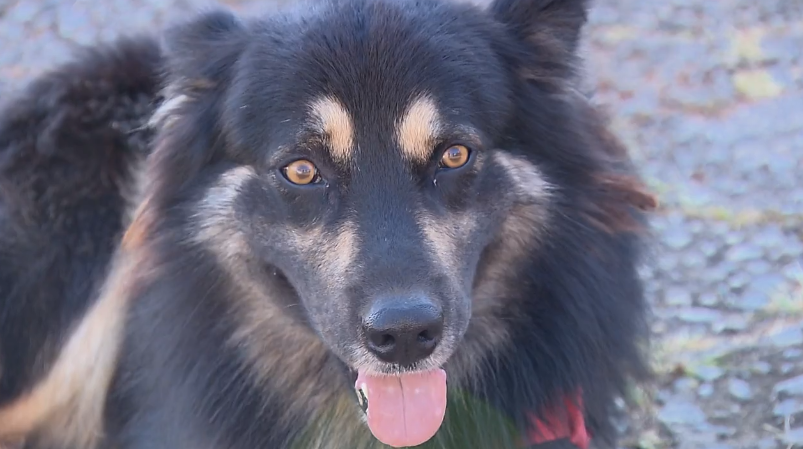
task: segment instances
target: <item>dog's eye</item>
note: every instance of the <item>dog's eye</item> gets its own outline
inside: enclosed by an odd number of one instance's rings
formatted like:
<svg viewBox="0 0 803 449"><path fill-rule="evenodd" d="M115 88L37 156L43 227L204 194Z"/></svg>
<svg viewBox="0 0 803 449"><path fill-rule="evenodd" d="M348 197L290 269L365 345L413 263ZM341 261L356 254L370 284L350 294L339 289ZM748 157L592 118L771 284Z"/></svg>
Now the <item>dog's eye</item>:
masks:
<svg viewBox="0 0 803 449"><path fill-rule="evenodd" d="M453 169L459 168L465 165L469 161L470 152L468 148L462 145L451 145L444 153L439 164L443 167Z"/></svg>
<svg viewBox="0 0 803 449"><path fill-rule="evenodd" d="M316 166L308 160L301 159L293 162L284 167L283 170L284 176L292 183L298 185L306 185L314 183L320 180Z"/></svg>

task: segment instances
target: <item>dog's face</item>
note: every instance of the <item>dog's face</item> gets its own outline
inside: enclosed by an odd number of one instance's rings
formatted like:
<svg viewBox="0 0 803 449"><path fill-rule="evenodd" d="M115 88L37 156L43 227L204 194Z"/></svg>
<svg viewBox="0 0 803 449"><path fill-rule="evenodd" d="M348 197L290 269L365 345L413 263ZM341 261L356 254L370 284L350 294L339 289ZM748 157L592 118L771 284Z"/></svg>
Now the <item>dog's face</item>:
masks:
<svg viewBox="0 0 803 449"><path fill-rule="evenodd" d="M309 322L326 343L350 367L378 374L440 368L454 351L467 329L472 309L472 287L482 251L491 243L505 214L517 201L536 201L547 192L538 172L526 173L511 155L498 153L500 120L510 111L506 75L489 46L472 28L487 26L483 21L448 23L455 11L371 2L357 7L353 14L338 8L312 21L302 33L285 33L280 45L258 32L239 60L242 68L233 78L226 119L230 124L232 145L254 162L235 205L251 250L286 277L295 292ZM524 181L531 188L526 199L516 197ZM428 31L421 21L444 28L439 34Z"/></svg>
<svg viewBox="0 0 803 449"><path fill-rule="evenodd" d="M349 367L378 374L442 368L458 346L472 319L472 297L483 252L497 240L515 207L527 207L530 229L517 235L530 235L545 217L550 187L536 163L510 151L504 132L513 113L511 75L490 40L499 33L492 19L482 12L460 5L379 1L331 5L302 22L271 22L226 32L247 36L226 81L225 94L217 100L224 154L203 198L210 217L203 229L211 229L219 213L239 226L217 243L236 252L244 249L287 281L312 328ZM227 16L214 16L195 26L222 33L234 25Z"/></svg>
<svg viewBox="0 0 803 449"><path fill-rule="evenodd" d="M489 350L506 336L492 318L504 312L506 292L497 285L517 258L527 256L548 227L556 190L549 178L564 157L558 141L575 147L581 138L567 117L571 101L563 83L569 75L576 37L585 16L584 1L500 0L487 11L472 6L424 1L356 1L323 5L306 14L244 25L224 13L213 13L174 31L168 38L173 89L163 108L165 143L181 142L184 154L157 149L156 164L177 185L186 181L204 186L198 202L196 240L213 249L229 269L265 291L264 302L283 302L288 320L302 320L343 363L361 375L357 385L370 390L390 378L433 396L424 419L442 418L445 389L441 368L472 346ZM544 111L522 110L521 95L543 98ZM517 140L522 127L541 126L522 134L538 136L538 142ZM367 393L371 404L380 404L380 392ZM543 116L542 123L521 118ZM386 441L411 442L391 436Z"/></svg>

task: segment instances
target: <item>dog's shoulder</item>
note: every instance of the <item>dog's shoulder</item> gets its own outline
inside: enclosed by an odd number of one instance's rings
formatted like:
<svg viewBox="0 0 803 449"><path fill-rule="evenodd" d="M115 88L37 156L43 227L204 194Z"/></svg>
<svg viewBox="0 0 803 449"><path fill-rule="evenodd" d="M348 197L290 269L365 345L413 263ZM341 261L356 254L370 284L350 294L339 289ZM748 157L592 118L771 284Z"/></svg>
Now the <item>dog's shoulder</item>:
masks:
<svg viewBox="0 0 803 449"><path fill-rule="evenodd" d="M101 280L121 229L132 193L132 179L138 163L148 151L150 132L144 127L156 101L160 85L161 50L156 40L145 37L133 37L80 49L65 62L34 78L27 86L5 98L0 110L0 439L38 427L57 400L37 401L36 392L48 379L67 342L79 325ZM73 395L67 383L49 393Z"/></svg>

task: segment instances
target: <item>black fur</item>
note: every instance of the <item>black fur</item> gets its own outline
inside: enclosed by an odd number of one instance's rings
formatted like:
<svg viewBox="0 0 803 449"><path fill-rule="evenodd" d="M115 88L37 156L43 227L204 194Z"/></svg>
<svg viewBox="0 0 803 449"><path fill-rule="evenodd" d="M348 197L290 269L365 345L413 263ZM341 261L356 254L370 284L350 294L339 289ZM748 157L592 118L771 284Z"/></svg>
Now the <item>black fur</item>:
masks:
<svg viewBox="0 0 803 449"><path fill-rule="evenodd" d="M588 1L498 0L487 10L426 0L335 0L308 11L243 22L226 12L211 12L169 30L161 47L147 37L92 49L35 81L0 112L0 411L36 386L51 366L66 338L94 299L123 233L132 165L147 154L147 177L142 206L133 226L143 238L121 248L115 257L136 257L139 283L133 293L116 377L106 404L104 448L299 448L313 419L334 439L356 437L332 447L367 448L374 444L364 429L346 432L353 420L335 408L340 397L349 397L357 414L351 369L340 345L353 342L349 330L360 325L352 312L365 305L362 298L399 288L420 287L441 299L452 316L450 331L478 341L497 329L467 321L471 298L459 292L493 282L502 268L504 285L487 300L511 305L493 324L506 330L506 341L495 354L475 354L458 345L455 358L481 361L459 390L454 388L443 431L425 447L509 447L531 423L528 416L581 390L587 427L599 444L614 444L613 401L629 380L649 377L641 346L646 340L646 306L637 272L646 226L642 209L651 205L627 156L588 101L576 92L577 49ZM540 233L522 259L512 261L498 249L518 236L502 234L502 222L521 211L507 173L485 154L463 174L445 174L438 192L429 194L427 165L405 168L383 150L394 132L387 119L401 115L411 92L434 92L449 122L474 127L482 154L499 151L528 160L560 191L547 202L550 218ZM284 311L282 324L232 345L232 336L244 331L242 286L205 247L191 241L203 214L197 207L227 169L248 165L260 175L243 186L233 205L233 229L247 236L250 253L239 274L258 283ZM325 191L288 187L273 168L284 161L276 151L295 142L308 100L322 93L338 97L349 111L364 114L355 131L363 137L357 162L342 167L327 161L329 178L345 180ZM302 254L270 232L291 225L305 232L313 221L332 231L346 217L359 218L363 269L344 272L337 282L315 273L315 254ZM470 210L480 230L465 236L455 285L419 244L408 210L424 208L442 220ZM273 348L272 380L258 380L245 352L263 344ZM184 98L159 127L154 141L145 123L160 101L163 88L167 99ZM299 362L292 355L304 354L308 378L280 377ZM315 385L315 394L300 393L306 385ZM35 432L28 447L38 447Z"/></svg>
<svg viewBox="0 0 803 449"><path fill-rule="evenodd" d="M120 186L128 181L130 164L134 158L147 156L151 132L144 126L155 105L161 57L159 47L151 40L125 39L111 45L83 50L74 61L37 78L19 95L8 98L0 113L0 330L0 408L33 386L46 372L71 329L86 310L94 291L105 274L110 257L121 235L124 205Z"/></svg>

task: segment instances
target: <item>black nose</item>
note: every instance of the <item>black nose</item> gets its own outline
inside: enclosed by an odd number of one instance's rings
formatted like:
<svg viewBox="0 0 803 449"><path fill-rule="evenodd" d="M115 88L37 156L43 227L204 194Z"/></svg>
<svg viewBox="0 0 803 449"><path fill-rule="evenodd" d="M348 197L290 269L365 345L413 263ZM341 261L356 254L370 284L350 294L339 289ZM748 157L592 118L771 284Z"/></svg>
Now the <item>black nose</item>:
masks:
<svg viewBox="0 0 803 449"><path fill-rule="evenodd" d="M378 298L372 305L368 313L364 318L363 323L368 348L381 360L403 366L409 366L429 356L434 350L440 340L443 328L443 318L442 309L425 297L391 297Z"/></svg>

